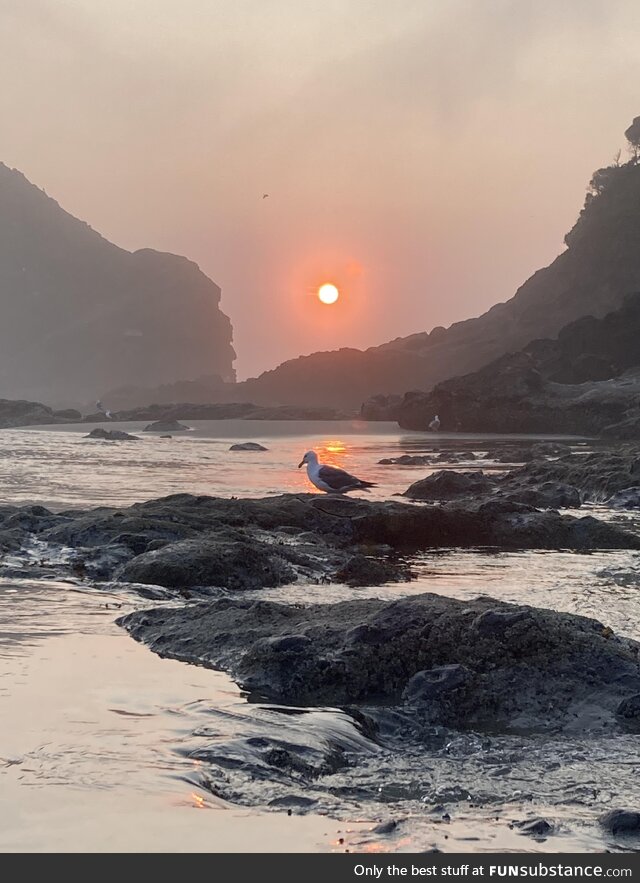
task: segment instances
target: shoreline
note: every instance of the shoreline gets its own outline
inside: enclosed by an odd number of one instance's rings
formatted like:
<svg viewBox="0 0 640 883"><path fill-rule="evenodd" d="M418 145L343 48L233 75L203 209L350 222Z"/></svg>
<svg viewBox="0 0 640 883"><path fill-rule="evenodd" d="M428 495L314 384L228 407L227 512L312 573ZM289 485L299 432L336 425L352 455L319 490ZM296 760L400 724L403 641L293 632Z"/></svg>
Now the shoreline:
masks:
<svg viewBox="0 0 640 883"><path fill-rule="evenodd" d="M112 622L116 614L104 608L104 596L96 592L83 594L70 613L52 612L42 596L37 603L38 628L44 630L37 636L14 629L12 653L0 655L0 684L20 674L11 690L0 693L3 718L12 722L0 737L0 852L81 852L92 851L233 852L334 851L344 823L311 814L295 816L234 806L209 795L188 778L195 767L180 751L190 703L207 697L230 708L245 705L235 685L222 673L197 671L179 662L163 661L132 640ZM55 617L54 630L64 622L65 634L45 634L48 617ZM13 630L2 613L2 631ZM88 616L91 632L82 633ZM350 825L359 831L367 825Z"/></svg>

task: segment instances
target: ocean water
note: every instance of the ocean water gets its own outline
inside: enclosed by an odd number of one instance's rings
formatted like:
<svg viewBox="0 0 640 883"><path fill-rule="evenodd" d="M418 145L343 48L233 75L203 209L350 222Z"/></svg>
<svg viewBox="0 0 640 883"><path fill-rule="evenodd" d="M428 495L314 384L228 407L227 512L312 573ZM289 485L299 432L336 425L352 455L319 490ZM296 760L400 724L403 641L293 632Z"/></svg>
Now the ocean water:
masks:
<svg viewBox="0 0 640 883"><path fill-rule="evenodd" d="M344 468L363 478L379 483L368 498L385 499L406 489L410 483L447 463L432 468L379 466L378 460L402 454L452 450L460 454L478 454L500 445L510 446L532 437L515 437L402 433L394 423L229 420L225 421L193 421L188 432L173 433L170 439L142 431L147 423L108 423L102 427L124 430L140 438L134 442L110 442L85 438L92 426L41 427L30 429L3 430L0 434L0 500L7 502L35 502L56 508L102 505L122 505L174 493L186 492L223 496L258 496L315 491L306 478L304 469L297 468L306 450L315 448L322 461ZM269 450L261 452L229 452L230 445L246 441L260 442ZM505 468L490 461L482 464L486 468ZM574 440L575 449L586 448L585 442ZM469 460L467 466L476 466L476 461Z"/></svg>
<svg viewBox="0 0 640 883"><path fill-rule="evenodd" d="M71 579L32 580L28 575L29 551L11 556L12 576L0 581L0 850L100 849L377 851L422 850L595 851L617 847L605 840L595 820L603 810L640 803L638 736L589 739L487 736L434 730L419 742L367 738L349 713L335 708L297 709L249 702L226 675L159 658L118 629L114 619L129 610L151 605L122 587L116 590ZM84 438L91 427L75 426L0 431L0 501L11 503L36 502L56 509L130 503L177 492L249 497L313 490L297 465L306 449L313 448L326 460L377 483L369 497L387 500L436 468L506 468L483 454L524 441L511 437L407 434L391 424L206 421L168 440L142 431L144 424L113 425L141 436L137 442L102 442ZM391 599L428 590L467 599L484 595L593 616L617 631L640 639L640 572L637 552L496 552L480 550L440 550L416 556L411 563L418 576L413 583L364 589L300 584L254 593L256 597L299 603L324 603L369 595ZM323 759L338 752L349 762L310 778L265 763L263 745L284 746L321 768ZM443 462L433 467L380 466L381 458L429 451L445 453ZM542 815L555 823L554 836L533 840L520 834L512 822ZM598 508L590 512L639 530L635 517ZM231 443L259 440L266 452L229 452ZM378 834L375 826L390 819L399 822L389 835ZM565 440L576 450L590 450L589 441ZM22 561L25 578L14 576Z"/></svg>

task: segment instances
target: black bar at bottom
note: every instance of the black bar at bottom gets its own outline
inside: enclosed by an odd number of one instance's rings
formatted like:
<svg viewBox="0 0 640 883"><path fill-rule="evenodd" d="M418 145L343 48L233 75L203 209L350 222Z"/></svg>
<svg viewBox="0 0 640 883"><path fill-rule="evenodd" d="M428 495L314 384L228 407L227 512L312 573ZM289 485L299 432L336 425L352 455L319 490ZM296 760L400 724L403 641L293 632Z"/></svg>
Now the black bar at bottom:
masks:
<svg viewBox="0 0 640 883"><path fill-rule="evenodd" d="M563 879L640 881L640 853L591 854L533 854L529 853L437 854L232 854L215 853L163 854L100 854L98 866L93 854L5 854L0 857L0 867L6 880L13 869L23 877L30 872L51 876L61 871L71 880L75 875L94 876L99 868L100 876L125 871L130 875L140 873L142 879L174 880L201 875L200 879L221 881L239 879L248 883L268 883L272 880L296 883L355 883L359 881L424 880L486 881L490 883L511 879L552 881Z"/></svg>

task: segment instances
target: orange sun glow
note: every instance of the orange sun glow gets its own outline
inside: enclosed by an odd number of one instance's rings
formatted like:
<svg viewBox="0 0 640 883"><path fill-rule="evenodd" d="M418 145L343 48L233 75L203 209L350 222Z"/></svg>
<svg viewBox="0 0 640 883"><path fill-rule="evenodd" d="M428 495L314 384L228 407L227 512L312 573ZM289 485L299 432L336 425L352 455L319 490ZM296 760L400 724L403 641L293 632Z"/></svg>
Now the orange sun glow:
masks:
<svg viewBox="0 0 640 883"><path fill-rule="evenodd" d="M330 305L335 303L339 297L339 291L337 287L330 283L324 283L318 290L318 298L323 304Z"/></svg>

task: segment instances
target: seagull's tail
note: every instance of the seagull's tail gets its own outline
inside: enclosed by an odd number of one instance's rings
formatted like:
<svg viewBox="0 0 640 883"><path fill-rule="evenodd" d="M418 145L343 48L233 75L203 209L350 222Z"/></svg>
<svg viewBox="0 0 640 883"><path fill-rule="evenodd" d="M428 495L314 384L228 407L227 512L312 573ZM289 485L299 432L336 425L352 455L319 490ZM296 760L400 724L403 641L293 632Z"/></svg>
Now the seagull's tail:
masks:
<svg viewBox="0 0 640 883"><path fill-rule="evenodd" d="M361 480L359 485L359 489L368 490L373 487L377 487L377 483Z"/></svg>

